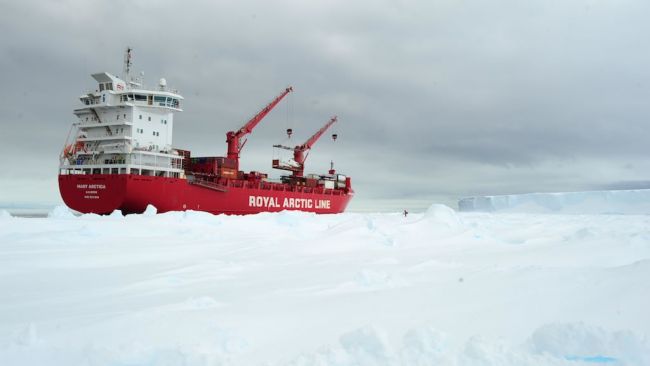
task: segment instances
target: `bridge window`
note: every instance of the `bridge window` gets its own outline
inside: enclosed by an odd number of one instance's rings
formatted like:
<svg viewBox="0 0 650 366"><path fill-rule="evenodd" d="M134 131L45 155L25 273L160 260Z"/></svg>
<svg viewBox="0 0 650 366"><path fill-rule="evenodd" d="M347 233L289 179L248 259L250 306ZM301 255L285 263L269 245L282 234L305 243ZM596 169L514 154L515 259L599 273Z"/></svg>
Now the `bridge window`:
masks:
<svg viewBox="0 0 650 366"><path fill-rule="evenodd" d="M164 106L166 101L166 97L162 96L154 96L154 102L158 103L158 105L163 106Z"/></svg>
<svg viewBox="0 0 650 366"><path fill-rule="evenodd" d="M147 99L146 95L136 94L135 95L135 100L138 101L146 101Z"/></svg>

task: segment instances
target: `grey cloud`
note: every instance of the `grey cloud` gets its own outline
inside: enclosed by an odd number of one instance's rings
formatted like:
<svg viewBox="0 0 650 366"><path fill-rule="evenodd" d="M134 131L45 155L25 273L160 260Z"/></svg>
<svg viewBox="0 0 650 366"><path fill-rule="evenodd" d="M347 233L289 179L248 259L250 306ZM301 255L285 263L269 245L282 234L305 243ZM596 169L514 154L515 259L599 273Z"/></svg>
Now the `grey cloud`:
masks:
<svg viewBox="0 0 650 366"><path fill-rule="evenodd" d="M5 86L0 93L2 165L8 167L0 175L3 180L32 177L42 183L41 200L56 200L58 193L44 182L56 173L56 157L71 122L78 95L94 85L88 74L103 70L120 74L123 47L135 47L135 71L144 70L148 84L163 76L186 97L183 113L176 117L175 144L203 155L223 154L225 131L237 127L290 83L297 91L253 133L244 153L244 167L268 171L272 144L283 141L286 126L296 129L296 140L307 137L333 114L339 115L339 142L322 141L308 161L315 169L326 170L330 159L353 177L360 200L448 199L469 194L585 189L597 186L622 186L619 181L646 181L650 77L650 50L643 44L650 28L645 18L650 6L640 1L613 3L594 2L503 1L486 3L437 1L313 2L221 2L203 1L176 3L137 1L87 2L69 0L43 3L6 2L0 15L0 31L11 36L0 39L0 66ZM29 194L19 191L0 195L0 202ZM11 163L19 158L29 164L29 168Z"/></svg>

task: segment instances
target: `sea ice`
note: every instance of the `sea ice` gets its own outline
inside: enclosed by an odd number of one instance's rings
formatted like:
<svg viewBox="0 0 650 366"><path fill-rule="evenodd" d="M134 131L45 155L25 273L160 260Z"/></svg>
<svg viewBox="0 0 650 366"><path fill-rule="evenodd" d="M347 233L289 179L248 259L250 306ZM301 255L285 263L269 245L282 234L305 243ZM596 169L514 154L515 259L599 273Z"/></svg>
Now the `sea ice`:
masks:
<svg viewBox="0 0 650 366"><path fill-rule="evenodd" d="M46 218L0 218L0 363L10 365L148 365L171 364L202 365L430 365L470 366L481 365L650 365L647 280L650 276L650 215L588 215L493 213L457 213L445 206L433 205L424 213L410 213L317 215L295 212L239 216L212 215L202 212L172 212L154 215L152 207L146 215L75 216L67 209L59 206Z"/></svg>

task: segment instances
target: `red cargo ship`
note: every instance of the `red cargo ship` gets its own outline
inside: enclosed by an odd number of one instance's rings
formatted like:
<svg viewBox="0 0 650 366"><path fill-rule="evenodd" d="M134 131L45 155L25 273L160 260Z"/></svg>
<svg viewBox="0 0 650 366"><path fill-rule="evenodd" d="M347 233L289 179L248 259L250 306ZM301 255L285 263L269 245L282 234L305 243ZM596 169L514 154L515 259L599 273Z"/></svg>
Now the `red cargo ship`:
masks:
<svg viewBox="0 0 650 366"><path fill-rule="evenodd" d="M349 177L339 174L331 167L327 174L304 174L304 165L309 151L317 140L338 120L334 117L303 144L292 147L278 145L274 147L293 151L293 159L272 161L273 168L291 172L276 181L269 179L267 174L253 171L245 172L239 170L239 157L247 136L262 120L293 88L286 89L239 129L226 133L227 153L226 157L192 157L190 151L172 148L173 113L180 112L183 98L178 92L167 87L165 79L160 79L158 89L147 89L140 78L130 78L131 49L126 49L123 79L105 72L91 75L98 83L98 89L80 96L82 107L73 111L79 120L74 124L60 158L59 187L62 198L68 207L82 213L107 214L117 210L127 213L142 213L149 204L155 206L159 212L187 210L196 210L219 214L247 214L293 210L321 213L342 213L354 194ZM292 130L288 128L287 133L291 137Z"/></svg>

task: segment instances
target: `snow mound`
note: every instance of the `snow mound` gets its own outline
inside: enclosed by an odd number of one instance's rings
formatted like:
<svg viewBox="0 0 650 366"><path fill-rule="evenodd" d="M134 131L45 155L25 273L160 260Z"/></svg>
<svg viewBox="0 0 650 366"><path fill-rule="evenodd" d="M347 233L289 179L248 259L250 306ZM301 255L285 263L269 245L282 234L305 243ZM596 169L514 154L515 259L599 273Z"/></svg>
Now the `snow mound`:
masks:
<svg viewBox="0 0 650 366"><path fill-rule="evenodd" d="M109 217L116 218L122 218L123 216L122 211L120 210L114 210L109 216Z"/></svg>
<svg viewBox="0 0 650 366"><path fill-rule="evenodd" d="M150 204L148 204L145 210L142 214L142 216L148 217L155 216L157 213L157 208L154 206Z"/></svg>
<svg viewBox="0 0 650 366"><path fill-rule="evenodd" d="M595 191L556 193L535 193L512 195L490 196L482 196L462 198L458 203L460 211L472 211L491 212L498 211L511 212L544 213L591 214L650 214L650 189L639 190Z"/></svg>
<svg viewBox="0 0 650 366"><path fill-rule="evenodd" d="M376 365L394 365L399 364L395 353L390 344L387 336L385 332L372 326L367 326L346 333L340 336L338 346L327 347L313 354L303 354L288 364L297 366L318 365L326 366L333 365L342 366L365 365L373 366Z"/></svg>
<svg viewBox="0 0 650 366"><path fill-rule="evenodd" d="M14 217L8 212L9 211L4 210L0 210L0 219L6 219Z"/></svg>
<svg viewBox="0 0 650 366"><path fill-rule="evenodd" d="M587 325L583 323L575 323L571 324L552 324L544 326L535 331L528 343L531 351L538 354L547 354L557 358L562 358L572 361L634 365L650 365L650 343L646 340L629 331L609 332L601 328Z"/></svg>
<svg viewBox="0 0 650 366"><path fill-rule="evenodd" d="M409 330L404 336L402 340L403 344L401 355L402 364L407 365L425 365L446 364L450 363L448 359L449 355L447 353L449 349L447 335L433 328L428 327L424 328L418 328Z"/></svg>
<svg viewBox="0 0 650 366"><path fill-rule="evenodd" d="M356 359L358 364L362 365L375 364L384 364L390 358L391 348L385 333L372 327L364 327L340 336L340 344L347 354Z"/></svg>
<svg viewBox="0 0 650 366"><path fill-rule="evenodd" d="M439 204L433 204L424 212L424 218L435 222L443 224L451 228L458 228L463 226L462 222L454 210L449 207L445 205Z"/></svg>
<svg viewBox="0 0 650 366"><path fill-rule="evenodd" d="M75 218L75 216L72 212L68 207L63 205L58 205L60 206L57 206L48 213L48 217L51 218L62 219L66 219Z"/></svg>
<svg viewBox="0 0 650 366"><path fill-rule="evenodd" d="M471 337L458 347L452 347L448 341L448 335L430 327L415 328L407 331L399 343L393 345L385 331L369 325L339 336L338 345L323 348L313 354L300 356L293 361L291 365L355 365L442 365L481 366L486 365L517 366L628 365L648 365L650 361L650 349L644 340L629 332L612 332L582 324L547 325L535 331L527 344L522 345L512 344L501 339L489 339L477 336Z"/></svg>
<svg viewBox="0 0 650 366"><path fill-rule="evenodd" d="M176 222L179 221L184 221L198 223L210 223L219 222L223 216L215 215L209 212L188 210L186 211L170 211L158 214L155 214L157 219L167 221L167 220ZM132 219L144 216L144 213L139 215L135 214L128 215L127 218Z"/></svg>

